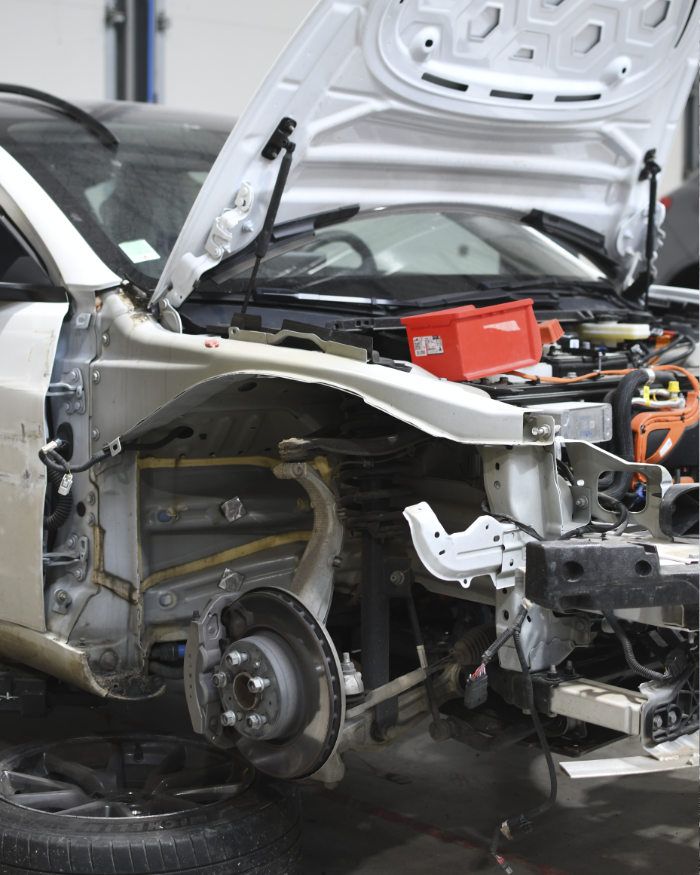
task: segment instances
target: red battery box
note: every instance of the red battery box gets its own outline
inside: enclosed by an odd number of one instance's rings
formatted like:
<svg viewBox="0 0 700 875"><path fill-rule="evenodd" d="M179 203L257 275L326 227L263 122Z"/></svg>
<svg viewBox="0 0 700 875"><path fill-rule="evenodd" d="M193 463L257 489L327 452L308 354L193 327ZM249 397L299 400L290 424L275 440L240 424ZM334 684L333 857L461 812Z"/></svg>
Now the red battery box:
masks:
<svg viewBox="0 0 700 875"><path fill-rule="evenodd" d="M440 377L455 381L468 381L494 374L505 373L537 363L541 360L542 346L540 331L534 314L532 298L518 301L478 308L470 305L406 317L400 319L407 331L412 362Z"/></svg>

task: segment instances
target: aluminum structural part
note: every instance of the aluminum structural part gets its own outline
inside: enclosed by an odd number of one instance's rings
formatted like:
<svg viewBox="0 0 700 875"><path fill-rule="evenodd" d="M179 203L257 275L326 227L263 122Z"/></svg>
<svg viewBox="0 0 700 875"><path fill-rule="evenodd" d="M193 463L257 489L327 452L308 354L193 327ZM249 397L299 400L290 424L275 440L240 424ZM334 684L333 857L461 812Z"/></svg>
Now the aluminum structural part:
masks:
<svg viewBox="0 0 700 875"><path fill-rule="evenodd" d="M551 689L550 709L552 713L615 730L630 735L639 735L641 731L641 712L646 699L641 693L587 679L580 679L562 683Z"/></svg>
<svg viewBox="0 0 700 875"><path fill-rule="evenodd" d="M336 498L332 491L327 487L318 471L307 462L280 463L272 470L276 478L283 480L296 480L308 494L314 513L314 524L311 538L299 563L290 590L321 622L326 621L333 593L334 561L341 552L344 530L337 514Z"/></svg>
<svg viewBox="0 0 700 875"><path fill-rule="evenodd" d="M403 513L409 524L412 540L418 556L425 567L432 575L440 579L458 581L462 587L467 588L475 576L489 576L496 588L513 587L517 570L525 564L525 544L533 538L515 524L501 522L489 515L480 516L465 531L452 534L447 533L428 503L422 502L405 508Z"/></svg>
<svg viewBox="0 0 700 875"><path fill-rule="evenodd" d="M599 491L598 485L600 477L607 472L627 472L631 474L642 474L646 480L646 504L641 510L630 512L630 522L641 526L661 540L672 540L669 536L662 531L660 520L660 511L664 494L673 483L670 473L660 465L637 462L628 462L589 443L581 441L571 441L566 444L568 456L577 480L578 489L585 495L593 516L598 519L610 522L617 522L617 514L603 508L598 501Z"/></svg>
<svg viewBox="0 0 700 875"><path fill-rule="evenodd" d="M592 620L584 615L574 616L558 616L553 611L532 603L520 631L521 644L531 671L541 671L561 662L578 646L589 646L593 641ZM524 595L523 578L519 575L514 588L496 590L496 631L498 636L509 627L523 603ZM511 638L498 652L499 665L505 669L518 672L522 670L514 643Z"/></svg>
<svg viewBox="0 0 700 875"><path fill-rule="evenodd" d="M646 755L606 758L595 760L582 760L560 763L562 769L573 779L597 778L663 772L687 768L697 769L700 762L698 743L699 735L697 731L651 749L647 749Z"/></svg>
<svg viewBox="0 0 700 875"><path fill-rule="evenodd" d="M581 401L570 401L557 403L527 405L525 409L534 413L550 415L554 420L557 437L567 440L584 440L593 443L600 443L612 439L612 406L607 403L596 403Z"/></svg>

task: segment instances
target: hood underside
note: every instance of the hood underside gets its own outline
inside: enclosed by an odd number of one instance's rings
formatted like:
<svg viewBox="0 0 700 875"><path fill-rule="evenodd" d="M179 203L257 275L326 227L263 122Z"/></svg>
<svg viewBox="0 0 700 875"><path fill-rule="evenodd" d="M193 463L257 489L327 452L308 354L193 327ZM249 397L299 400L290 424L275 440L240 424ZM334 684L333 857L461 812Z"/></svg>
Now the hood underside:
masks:
<svg viewBox="0 0 700 875"><path fill-rule="evenodd" d="M278 218L280 222L354 202L364 209L400 204L437 202L502 207L529 212L533 207L557 214L603 234L610 256L632 265L642 237L649 189L639 177L646 151L653 148L662 167L697 68L698 0L598 0L322 0L301 26L240 119L209 174L166 265L153 297L179 307L204 272L250 244L260 231L282 158L264 157L261 152L284 116L298 123L291 137L296 147Z"/></svg>

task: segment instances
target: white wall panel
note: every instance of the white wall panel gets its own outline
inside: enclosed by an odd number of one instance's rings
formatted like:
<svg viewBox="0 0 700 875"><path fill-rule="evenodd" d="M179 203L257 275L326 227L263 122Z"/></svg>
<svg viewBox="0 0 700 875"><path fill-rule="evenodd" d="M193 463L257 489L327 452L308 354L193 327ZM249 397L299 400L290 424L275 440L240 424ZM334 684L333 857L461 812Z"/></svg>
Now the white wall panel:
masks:
<svg viewBox="0 0 700 875"><path fill-rule="evenodd" d="M279 53L305 16L315 4L315 0L160 0L158 8L167 17L168 25L159 46L162 51L157 79L160 85L159 101L174 106L216 111L229 115L239 115Z"/></svg>
<svg viewBox="0 0 700 875"><path fill-rule="evenodd" d="M100 0L0 0L0 81L21 84L53 92L67 98L104 98L106 85L105 38L105 4Z"/></svg>

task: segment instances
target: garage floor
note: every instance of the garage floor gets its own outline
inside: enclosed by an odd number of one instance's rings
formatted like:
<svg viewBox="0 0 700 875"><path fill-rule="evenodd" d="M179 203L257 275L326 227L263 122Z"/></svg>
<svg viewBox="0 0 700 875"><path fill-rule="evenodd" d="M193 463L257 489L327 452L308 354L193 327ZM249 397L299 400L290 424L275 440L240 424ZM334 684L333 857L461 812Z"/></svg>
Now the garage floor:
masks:
<svg viewBox="0 0 700 875"><path fill-rule="evenodd" d="M546 790L546 770L540 753L520 746L497 754L479 754L455 742L434 743L423 729L386 748L347 756L347 777L334 792L312 785L305 789L305 875L376 875L422 873L500 872L485 852L494 824L532 804ZM560 783L560 805L534 833L503 849L516 875L616 875L654 873L685 875L696 872L698 847L696 821L697 771L689 769L660 776L574 782L562 775ZM0 746L41 737L57 737L74 733L78 724L82 733L141 729L171 732L185 731L187 717L181 700L170 698L138 706L88 707L85 701L55 709L47 720L22 719L12 714L0 714ZM629 742L621 742L608 750L620 754L633 749Z"/></svg>

